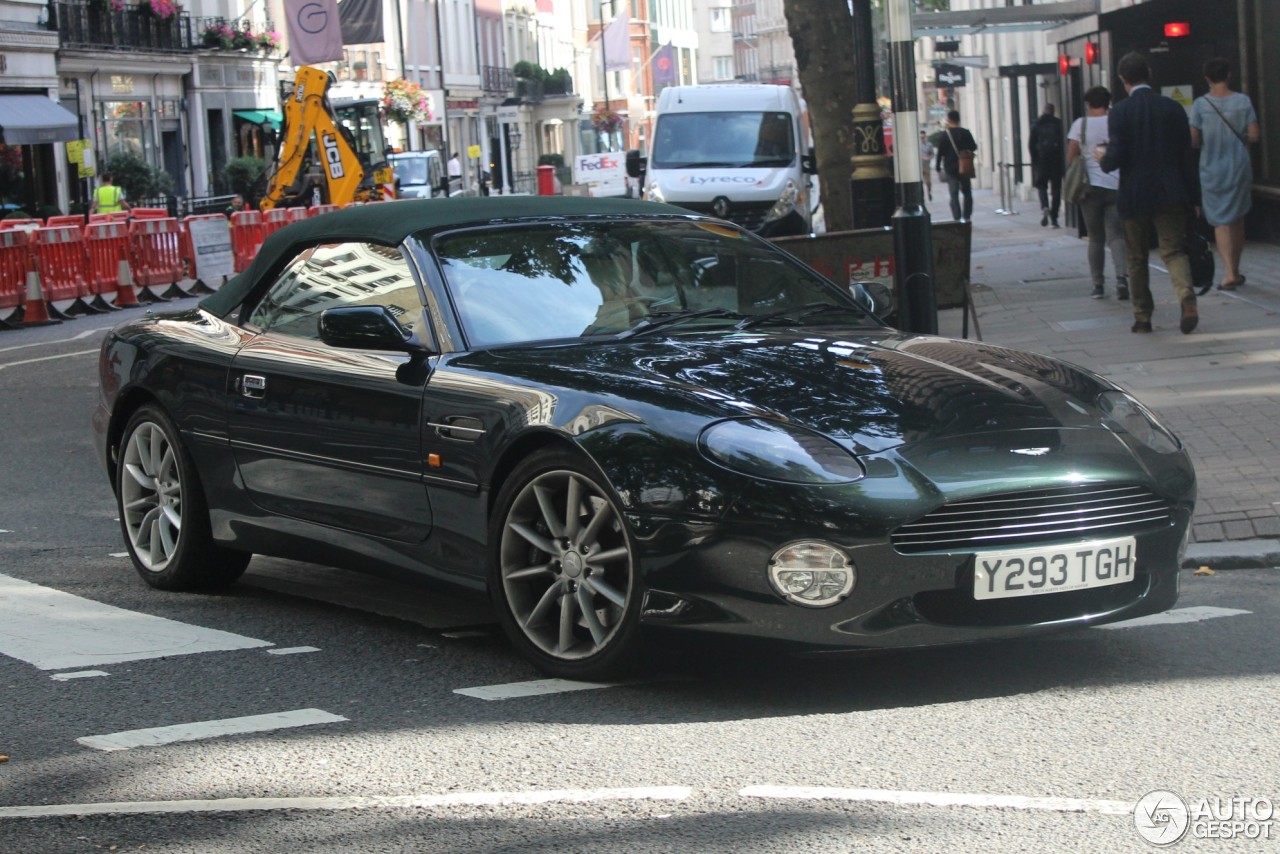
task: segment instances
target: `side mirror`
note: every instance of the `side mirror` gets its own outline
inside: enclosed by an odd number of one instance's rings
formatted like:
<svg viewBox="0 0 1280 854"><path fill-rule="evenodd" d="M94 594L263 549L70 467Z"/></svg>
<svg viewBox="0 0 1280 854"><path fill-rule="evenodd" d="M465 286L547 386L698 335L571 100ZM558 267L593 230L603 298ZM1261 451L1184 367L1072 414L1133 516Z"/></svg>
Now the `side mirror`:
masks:
<svg viewBox="0 0 1280 854"><path fill-rule="evenodd" d="M896 307L892 286L876 281L867 282L856 282L850 285L850 290L854 300L859 306L878 319L883 320L892 315Z"/></svg>
<svg viewBox="0 0 1280 854"><path fill-rule="evenodd" d="M803 173L808 174L817 174L818 170L816 160L815 150L811 145L807 154L801 155L801 165Z"/></svg>
<svg viewBox="0 0 1280 854"><path fill-rule="evenodd" d="M321 340L329 346L352 349L386 350L419 353L427 350L416 337L401 326L389 309L380 305L359 305L327 309L321 312L319 320L319 332Z"/></svg>
<svg viewBox="0 0 1280 854"><path fill-rule="evenodd" d="M625 168L627 175L633 178L642 179L647 171L647 158L641 157L640 153L638 149L631 149L626 152L625 163Z"/></svg>

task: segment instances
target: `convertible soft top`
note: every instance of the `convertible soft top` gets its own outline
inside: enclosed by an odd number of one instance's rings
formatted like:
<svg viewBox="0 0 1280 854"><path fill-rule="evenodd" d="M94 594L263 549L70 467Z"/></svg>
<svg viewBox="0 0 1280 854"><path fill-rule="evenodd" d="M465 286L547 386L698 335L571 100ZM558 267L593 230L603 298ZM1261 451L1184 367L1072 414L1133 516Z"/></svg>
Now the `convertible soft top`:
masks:
<svg viewBox="0 0 1280 854"><path fill-rule="evenodd" d="M219 317L224 316L242 302L258 281L306 246L345 241L359 241L395 246L411 234L425 230L522 218L544 218L589 216L668 215L693 216L688 210L668 205L627 199L606 199L560 196L517 196L513 197L477 197L407 200L350 207L288 225L270 235L249 267L199 304L201 308Z"/></svg>

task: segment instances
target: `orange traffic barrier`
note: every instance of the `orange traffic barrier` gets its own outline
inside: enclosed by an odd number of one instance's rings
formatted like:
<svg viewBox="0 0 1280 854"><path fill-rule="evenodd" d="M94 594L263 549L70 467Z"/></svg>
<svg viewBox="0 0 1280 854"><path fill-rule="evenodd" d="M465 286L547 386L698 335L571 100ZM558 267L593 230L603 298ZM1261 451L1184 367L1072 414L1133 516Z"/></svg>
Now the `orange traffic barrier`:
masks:
<svg viewBox="0 0 1280 854"><path fill-rule="evenodd" d="M0 316L0 328L14 328L21 323L27 284L27 275L34 270L34 257L30 244L30 236L25 230L17 229L0 230Z"/></svg>
<svg viewBox="0 0 1280 854"><path fill-rule="evenodd" d="M169 218L169 214L166 208L133 207L129 212L131 218L136 220L143 219L162 219Z"/></svg>
<svg viewBox="0 0 1280 854"><path fill-rule="evenodd" d="M60 215L49 217L44 224L49 227L65 226L69 225L82 229L86 226L85 218L80 215Z"/></svg>
<svg viewBox="0 0 1280 854"><path fill-rule="evenodd" d="M86 281L86 254L80 230L77 226L56 226L37 229L33 232L36 260L44 300L52 316L61 320L79 314L97 313L83 300L89 293ZM60 301L67 304L61 309L54 304Z"/></svg>
<svg viewBox="0 0 1280 854"><path fill-rule="evenodd" d="M0 220L0 230L19 229L30 229L43 226L43 220L34 218L9 218Z"/></svg>
<svg viewBox="0 0 1280 854"><path fill-rule="evenodd" d="M133 220L129 225L133 274L139 288L138 299L153 298L163 301L174 296L186 295L177 285L184 275L179 245L180 229L178 221L173 218L145 218ZM158 294L148 289L158 286L168 286L165 292Z"/></svg>
<svg viewBox="0 0 1280 854"><path fill-rule="evenodd" d="M308 208L308 217L316 216L325 213L337 210L339 209L337 205L331 204L322 204L318 205L314 205Z"/></svg>
<svg viewBox="0 0 1280 854"><path fill-rule="evenodd" d="M121 261L129 262L130 242L127 222L100 222L90 224L85 230L85 244L88 261L86 279L90 293L94 295L90 305L100 309L111 310L139 305L131 288L127 294L121 289L119 275ZM115 295L114 303L108 302L106 298L110 293Z"/></svg>
<svg viewBox="0 0 1280 854"><path fill-rule="evenodd" d="M262 238L264 241L267 236L289 224L307 218L307 208L298 207L290 208L274 208L262 213Z"/></svg>
<svg viewBox="0 0 1280 854"><path fill-rule="evenodd" d="M114 212L89 214L89 224L101 222L127 222L131 214L127 211L118 211Z"/></svg>
<svg viewBox="0 0 1280 854"><path fill-rule="evenodd" d="M234 259L234 269L236 273L245 271L259 250L263 241L262 213L258 211L242 211L231 214L231 234Z"/></svg>

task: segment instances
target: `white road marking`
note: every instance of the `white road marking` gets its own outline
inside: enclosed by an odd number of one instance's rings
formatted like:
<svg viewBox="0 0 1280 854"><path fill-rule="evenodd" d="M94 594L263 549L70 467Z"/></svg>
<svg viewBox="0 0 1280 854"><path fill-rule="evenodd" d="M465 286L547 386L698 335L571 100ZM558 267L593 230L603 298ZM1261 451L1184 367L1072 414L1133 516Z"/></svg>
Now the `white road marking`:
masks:
<svg viewBox="0 0 1280 854"><path fill-rule="evenodd" d="M300 647L270 649L266 651L270 654L277 655L286 655L316 652L320 651L319 648L308 646L298 646Z"/></svg>
<svg viewBox="0 0 1280 854"><path fill-rule="evenodd" d="M51 675L51 679L60 681L101 676L109 676L110 674L104 671L98 670L87 670L64 673L60 673Z"/></svg>
<svg viewBox="0 0 1280 854"><path fill-rule="evenodd" d="M1055 798L939 792L924 792L823 787L751 786L740 790L739 794L744 797L798 800L834 800L885 803L904 805L957 806L1061 812L1097 812L1115 815L1130 815L1134 807L1133 802L1095 799Z"/></svg>
<svg viewBox="0 0 1280 854"><path fill-rule="evenodd" d="M594 689L613 687L624 683L605 683L587 682L559 679L546 679L523 682L501 684L469 688L455 689L455 693L490 701Z"/></svg>
<svg viewBox="0 0 1280 854"><path fill-rule="evenodd" d="M72 669L161 657L272 646L270 642L126 610L0 574L0 653L29 663L43 670Z"/></svg>
<svg viewBox="0 0 1280 854"><path fill-rule="evenodd" d="M202 800L120 802L0 807L0 819L11 818L116 814L219 812L271 810L345 810L379 808L444 808L460 806L493 806L638 800L656 800L671 801L688 799L693 790L683 786L652 787L578 790L558 790L500 793L479 792L437 795L265 798L233 798Z"/></svg>
<svg viewBox="0 0 1280 854"><path fill-rule="evenodd" d="M316 709L303 709L293 711L198 722L153 728L135 730L78 738L77 742L85 746L106 751L113 751L240 734L346 721L347 718Z"/></svg>
<svg viewBox="0 0 1280 854"><path fill-rule="evenodd" d="M4 363L0 363L0 369L16 366L19 366L87 355L95 355L99 353L98 349L84 351L80 351L69 353Z"/></svg>
<svg viewBox="0 0 1280 854"><path fill-rule="evenodd" d="M488 632L477 630L461 630L463 631L442 632L442 636L447 638L456 639L475 637L488 637Z"/></svg>
<svg viewBox="0 0 1280 854"><path fill-rule="evenodd" d="M66 343L82 339L94 335L99 335L104 333L108 330L104 329L98 329L86 330L68 338L47 341L33 342L4 348L0 348L0 353L40 346L48 346Z"/></svg>
<svg viewBox="0 0 1280 854"><path fill-rule="evenodd" d="M1121 629L1157 625L1189 623L1223 617L1252 614L1246 610L1205 606L1192 606L1114 623L1101 625L1094 627L1100 629Z"/></svg>
<svg viewBox="0 0 1280 854"><path fill-rule="evenodd" d="M110 553L109 556L115 558L121 558L129 556L127 552L120 552L118 553Z"/></svg>

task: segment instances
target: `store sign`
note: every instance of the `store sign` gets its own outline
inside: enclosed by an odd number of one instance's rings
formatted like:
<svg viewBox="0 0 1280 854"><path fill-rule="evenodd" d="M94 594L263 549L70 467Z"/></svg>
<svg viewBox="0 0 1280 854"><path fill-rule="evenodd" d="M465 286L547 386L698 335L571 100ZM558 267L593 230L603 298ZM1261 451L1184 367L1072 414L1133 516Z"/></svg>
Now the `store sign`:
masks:
<svg viewBox="0 0 1280 854"><path fill-rule="evenodd" d="M936 85L949 88L964 87L966 83L966 72L963 66L948 64L936 64L935 69Z"/></svg>
<svg viewBox="0 0 1280 854"><path fill-rule="evenodd" d="M478 101L474 99L448 99L446 102L448 110L474 110L478 109Z"/></svg>
<svg viewBox="0 0 1280 854"><path fill-rule="evenodd" d="M130 75L112 75L111 80L112 92L116 94L132 94L134 91L133 77Z"/></svg>

